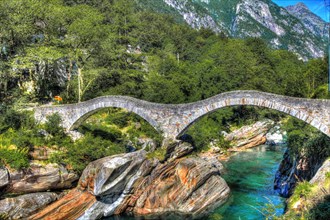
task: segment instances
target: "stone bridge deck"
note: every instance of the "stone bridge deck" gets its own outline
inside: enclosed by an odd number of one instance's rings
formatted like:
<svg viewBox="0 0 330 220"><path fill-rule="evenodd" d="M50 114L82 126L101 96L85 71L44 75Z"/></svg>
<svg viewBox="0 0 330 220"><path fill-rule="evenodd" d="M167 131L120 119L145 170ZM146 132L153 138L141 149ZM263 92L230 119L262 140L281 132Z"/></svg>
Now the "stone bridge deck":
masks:
<svg viewBox="0 0 330 220"><path fill-rule="evenodd" d="M163 137L174 139L181 135L189 126L202 116L219 109L230 106L246 105L264 107L280 111L300 119L313 126L330 137L330 100L321 100L297 98L278 95L274 94L247 90L249 91L235 91L223 93L204 100L192 103L182 104L163 104L153 103L125 96L106 96L100 97L87 101L75 104L52 106L43 106L35 108L35 118L40 122L45 122L47 116L55 113L59 113L63 120L62 125L68 131L76 128L91 115L100 110L105 108L112 107L123 108L140 116L150 123L155 129L163 133Z"/></svg>

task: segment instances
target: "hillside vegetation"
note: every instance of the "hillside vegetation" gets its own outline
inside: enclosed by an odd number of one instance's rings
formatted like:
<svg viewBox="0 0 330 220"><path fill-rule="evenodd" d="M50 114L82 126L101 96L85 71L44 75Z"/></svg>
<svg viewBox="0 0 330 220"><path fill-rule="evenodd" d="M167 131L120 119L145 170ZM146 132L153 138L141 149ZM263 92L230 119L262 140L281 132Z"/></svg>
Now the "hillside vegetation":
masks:
<svg viewBox="0 0 330 220"><path fill-rule="evenodd" d="M260 38L250 38L245 40L229 38L221 33L216 34L208 29L195 30L185 24L177 17L154 13L144 9L136 1L120 0L2 0L0 16L0 120L1 153L9 158L1 161L18 168L27 166L26 160L30 148L34 145L56 145L70 149L81 149L81 145L90 146L116 146L133 139L122 135L122 130L115 128L106 128L122 141L98 139L101 128L87 127L86 143L81 144L72 142L60 129L52 131L58 125L60 119L48 122L56 126L44 127L37 125L31 118L18 111L22 106L33 103L46 103L54 100L54 96L61 96L63 103L73 103L90 99L104 95L126 95L149 101L163 103L181 103L197 101L227 91L242 89L251 89L297 97L318 98L330 98L327 88L327 58L311 60L304 62L298 59L296 55L284 50L271 50ZM252 108L241 107L228 109L205 117L188 132L195 137L196 144L201 148L211 140L221 138L220 130L228 130L230 123L240 126L247 122L267 115L272 118L279 118L278 114L273 112L261 113ZM151 136L160 139L149 127L136 133L132 127L134 116L124 115L128 122L128 137ZM118 150L104 151L93 156L89 155L98 151L89 151L87 146L85 152L81 153L81 161L88 157L88 161L103 156L124 151L123 147ZM17 152L18 165L12 162L8 150ZM41 127L50 134L49 138L41 137L38 132ZM110 117L122 117L120 112L116 112ZM77 163L77 171L82 169L81 163ZM56 159L63 162L63 156L59 155ZM94 138L94 142L87 141Z"/></svg>

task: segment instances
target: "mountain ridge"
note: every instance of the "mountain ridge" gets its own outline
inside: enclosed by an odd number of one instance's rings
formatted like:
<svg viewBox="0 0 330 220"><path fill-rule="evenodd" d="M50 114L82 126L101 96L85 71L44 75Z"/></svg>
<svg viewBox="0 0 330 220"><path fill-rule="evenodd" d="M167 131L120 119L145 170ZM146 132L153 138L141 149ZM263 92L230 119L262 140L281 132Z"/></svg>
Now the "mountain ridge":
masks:
<svg viewBox="0 0 330 220"><path fill-rule="evenodd" d="M167 7L171 8L170 14L174 15L182 20L195 29L208 28L218 33L221 32L230 37L242 38L257 37L264 39L272 48L288 50L296 54L301 59L305 61L312 58L324 57L328 40L327 29L330 26L319 17L311 12L305 4L298 4L287 8L279 6L270 0L173 0L153 0L153 6L144 1L144 6L149 8L154 11L161 12L161 7Z"/></svg>

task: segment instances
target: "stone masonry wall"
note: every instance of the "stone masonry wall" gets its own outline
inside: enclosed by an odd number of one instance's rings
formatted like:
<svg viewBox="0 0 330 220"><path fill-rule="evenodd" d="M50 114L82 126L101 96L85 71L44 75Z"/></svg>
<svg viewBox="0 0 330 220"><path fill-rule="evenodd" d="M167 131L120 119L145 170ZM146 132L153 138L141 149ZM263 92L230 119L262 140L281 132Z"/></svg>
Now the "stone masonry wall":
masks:
<svg viewBox="0 0 330 220"><path fill-rule="evenodd" d="M171 104L164 104L152 103L130 97L122 96L105 96L96 98L88 101L75 104L52 106L43 106L35 108L35 118L41 123L46 121L46 116L56 113L59 113L63 120L62 126L69 131L76 128L91 115L101 109L111 107L123 108L140 116L150 123L155 129L163 133L164 137L174 139L181 134L195 121L206 114L222 108L230 106L247 105L264 107L280 111L300 119L313 126L330 137L330 100L322 100L306 99L290 97L256 91L233 91L220 94L204 100L192 103L175 105Z"/></svg>

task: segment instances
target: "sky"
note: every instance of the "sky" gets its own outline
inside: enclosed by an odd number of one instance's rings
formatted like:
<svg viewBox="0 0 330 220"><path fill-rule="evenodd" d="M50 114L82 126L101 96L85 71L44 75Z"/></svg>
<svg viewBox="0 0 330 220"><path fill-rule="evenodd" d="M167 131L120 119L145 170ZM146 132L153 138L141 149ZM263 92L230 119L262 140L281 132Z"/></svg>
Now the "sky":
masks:
<svg viewBox="0 0 330 220"><path fill-rule="evenodd" d="M294 5L299 2L303 2L310 10L322 18L323 20L328 21L329 21L329 12L330 0L274 0L272 1L279 5L285 7L285 6ZM328 5L328 7L325 6Z"/></svg>

